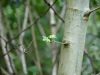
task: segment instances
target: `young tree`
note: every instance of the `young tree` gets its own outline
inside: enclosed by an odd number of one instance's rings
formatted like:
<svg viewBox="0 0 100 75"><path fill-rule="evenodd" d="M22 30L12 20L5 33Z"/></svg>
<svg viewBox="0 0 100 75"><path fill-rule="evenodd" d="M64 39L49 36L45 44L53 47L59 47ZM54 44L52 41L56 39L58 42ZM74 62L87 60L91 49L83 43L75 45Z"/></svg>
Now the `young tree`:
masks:
<svg viewBox="0 0 100 75"><path fill-rule="evenodd" d="M65 21L64 33L63 40L62 42L66 43L62 45L61 50L60 62L59 64L58 75L80 75L81 71L81 67L82 63L83 53L85 49L84 47L85 43L85 39L87 27L88 18L90 14L91 13L99 8L100 8L99 6L98 8L91 10L89 10L89 0L66 0L67 6Z"/></svg>

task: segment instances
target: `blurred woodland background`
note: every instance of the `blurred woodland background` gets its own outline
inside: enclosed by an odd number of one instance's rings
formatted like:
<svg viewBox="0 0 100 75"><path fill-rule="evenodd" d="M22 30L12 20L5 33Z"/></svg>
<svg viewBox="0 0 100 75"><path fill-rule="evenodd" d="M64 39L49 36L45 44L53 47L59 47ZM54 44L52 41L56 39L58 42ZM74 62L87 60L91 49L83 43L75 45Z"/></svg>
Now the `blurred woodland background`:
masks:
<svg viewBox="0 0 100 75"><path fill-rule="evenodd" d="M43 41L43 36L56 35L57 38L52 40L55 40L59 42L63 41L62 40L64 27L64 17L66 9L66 5L65 0L19 0L0 0L0 75L46 75L56 75L60 55L59 55L61 47L60 48L61 44L52 42L49 42ZM82 69L82 75L89 75L100 72L100 10L99 10L95 12L90 16L88 23L87 33L86 38L86 42L84 54ZM100 0L90 0L90 8L92 9L100 5Z"/></svg>

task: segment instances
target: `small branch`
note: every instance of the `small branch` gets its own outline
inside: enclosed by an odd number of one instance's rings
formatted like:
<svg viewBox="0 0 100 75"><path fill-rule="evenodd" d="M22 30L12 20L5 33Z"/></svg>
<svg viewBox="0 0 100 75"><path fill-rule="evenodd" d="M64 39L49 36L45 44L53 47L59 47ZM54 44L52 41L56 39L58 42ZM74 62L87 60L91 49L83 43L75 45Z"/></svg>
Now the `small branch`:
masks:
<svg viewBox="0 0 100 75"><path fill-rule="evenodd" d="M18 34L14 37L7 41L10 42L14 39L18 37L20 36L18 35L20 35L25 31L35 24L36 24L38 20L44 16L49 10L56 2L58 0L55 0L53 4L44 12L44 14L37 18L34 22L35 23L33 23L29 26L23 30Z"/></svg>
<svg viewBox="0 0 100 75"><path fill-rule="evenodd" d="M32 40L26 49L26 50L29 49L29 48L33 42L33 40Z"/></svg>
<svg viewBox="0 0 100 75"><path fill-rule="evenodd" d="M65 22L58 14L53 7L52 9L57 16L63 21L61 22Z"/></svg>
<svg viewBox="0 0 100 75"><path fill-rule="evenodd" d="M15 49L16 49L17 46L21 46L20 45L14 46L15 45L11 46L14 48L11 49L6 53L0 56L0 60L2 58L9 53ZM18 48L17 50L19 51Z"/></svg>
<svg viewBox="0 0 100 75"><path fill-rule="evenodd" d="M21 46L23 45L19 44L17 45L12 45L13 48L11 49L6 53L0 56L0 60L2 58L9 53L15 49L16 50L20 52L21 54L22 52L16 47ZM26 48L24 52L23 50L23 53L27 53L26 50L29 49L30 45L34 42L32 41L31 41L27 48Z"/></svg>
<svg viewBox="0 0 100 75"><path fill-rule="evenodd" d="M46 36L46 34L40 22L38 20L37 25L38 27L42 36ZM36 10L34 10L34 15L37 19L39 15L38 15ZM49 49L50 49L50 43L49 42L45 42ZM30 14L31 16L31 13Z"/></svg>
<svg viewBox="0 0 100 75"><path fill-rule="evenodd" d="M60 14L61 18L64 18L66 7L66 5L64 1L62 9ZM58 32L62 25L61 23L63 22L59 19L57 25L56 29L57 31Z"/></svg>
<svg viewBox="0 0 100 75"><path fill-rule="evenodd" d="M0 56L0 60L2 58L14 49L14 48L10 50L6 53Z"/></svg>
<svg viewBox="0 0 100 75"><path fill-rule="evenodd" d="M100 9L100 5L99 7L93 9L85 12L86 13L82 16L86 18L84 19L88 19L89 15L93 12L99 9Z"/></svg>
<svg viewBox="0 0 100 75"><path fill-rule="evenodd" d="M63 22L65 22L59 15L52 6L51 4L50 4L45 0L44 1L54 12L62 21Z"/></svg>
<svg viewBox="0 0 100 75"><path fill-rule="evenodd" d="M59 44L67 44L65 43L59 42L54 40L51 41Z"/></svg>
<svg viewBox="0 0 100 75"><path fill-rule="evenodd" d="M100 9L100 5L99 7L93 9L89 11L90 14L95 11L99 9Z"/></svg>

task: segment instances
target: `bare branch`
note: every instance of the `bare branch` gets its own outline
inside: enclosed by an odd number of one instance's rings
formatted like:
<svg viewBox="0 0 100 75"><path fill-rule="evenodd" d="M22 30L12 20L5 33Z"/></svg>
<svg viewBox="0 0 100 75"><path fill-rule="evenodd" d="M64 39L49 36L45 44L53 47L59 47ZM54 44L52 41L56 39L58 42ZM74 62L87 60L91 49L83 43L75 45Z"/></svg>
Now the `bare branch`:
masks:
<svg viewBox="0 0 100 75"><path fill-rule="evenodd" d="M100 9L100 6L91 10L86 11L84 15L82 16L85 17L87 20L89 16L92 12L93 12L99 9Z"/></svg>
<svg viewBox="0 0 100 75"><path fill-rule="evenodd" d="M0 56L0 59L5 56L5 55L9 53L15 49L19 51L21 53L17 48L19 45L20 47L20 44L15 46L13 44L12 47L14 48L11 49L6 53Z"/></svg>
<svg viewBox="0 0 100 75"><path fill-rule="evenodd" d="M52 6L53 5L51 5L45 0L44 1L54 12L62 21L63 22L65 22L59 15Z"/></svg>
<svg viewBox="0 0 100 75"><path fill-rule="evenodd" d="M90 14L95 11L99 9L100 9L100 5L99 7L93 9L89 11Z"/></svg>
<svg viewBox="0 0 100 75"><path fill-rule="evenodd" d="M33 23L29 26L23 30L18 34L14 37L9 40L8 42L10 42L14 39L18 37L20 35L25 31L35 24L36 24L38 20L44 16L54 4L55 4L57 0L55 0L53 4L44 12L44 14L37 18L34 22L35 23Z"/></svg>
<svg viewBox="0 0 100 75"><path fill-rule="evenodd" d="M29 48L33 42L32 40L29 45L28 45L26 49L24 47L24 51L22 52L16 47L21 46L23 45L20 44L16 45L12 45L13 48L11 49L6 53L0 56L0 59L6 55L7 54L14 50L14 49L21 53L25 53L24 52L26 53L26 50L29 49Z"/></svg>
<svg viewBox="0 0 100 75"><path fill-rule="evenodd" d="M0 56L0 60L2 58L7 54L13 50L14 48L10 50L6 53Z"/></svg>
<svg viewBox="0 0 100 75"><path fill-rule="evenodd" d="M42 36L46 36L46 34L40 22L38 20L37 25L38 27ZM36 10L34 10L34 15L37 19L39 15L38 15ZM50 43L45 41L45 42L49 49L50 49ZM30 14L31 14L31 13L30 12Z"/></svg>
<svg viewBox="0 0 100 75"><path fill-rule="evenodd" d="M64 18L66 7L66 5L64 1L63 5L60 16L62 17L60 18ZM59 18L57 25L56 30L57 28L57 32L58 32L60 27L62 24L61 25L62 22Z"/></svg>

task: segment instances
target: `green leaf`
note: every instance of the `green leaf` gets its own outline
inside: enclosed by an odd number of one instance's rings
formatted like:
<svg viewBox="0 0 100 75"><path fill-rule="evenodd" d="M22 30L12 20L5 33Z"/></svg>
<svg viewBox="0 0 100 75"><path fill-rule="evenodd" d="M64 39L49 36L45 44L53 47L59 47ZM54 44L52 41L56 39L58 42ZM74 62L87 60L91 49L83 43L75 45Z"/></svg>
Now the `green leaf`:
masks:
<svg viewBox="0 0 100 75"><path fill-rule="evenodd" d="M50 35L49 38L58 38L54 35Z"/></svg>
<svg viewBox="0 0 100 75"><path fill-rule="evenodd" d="M51 40L47 37L43 36L43 41L51 42L49 41Z"/></svg>

